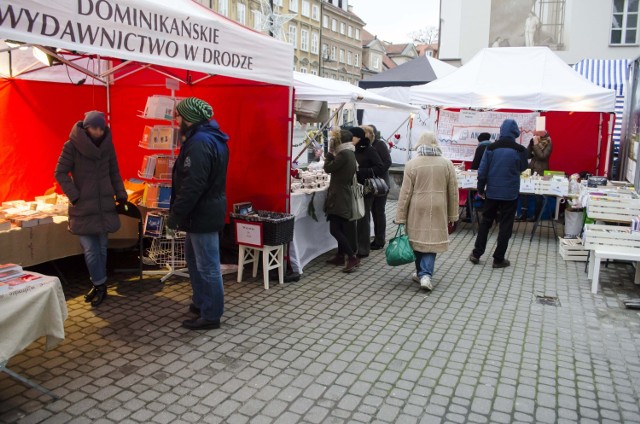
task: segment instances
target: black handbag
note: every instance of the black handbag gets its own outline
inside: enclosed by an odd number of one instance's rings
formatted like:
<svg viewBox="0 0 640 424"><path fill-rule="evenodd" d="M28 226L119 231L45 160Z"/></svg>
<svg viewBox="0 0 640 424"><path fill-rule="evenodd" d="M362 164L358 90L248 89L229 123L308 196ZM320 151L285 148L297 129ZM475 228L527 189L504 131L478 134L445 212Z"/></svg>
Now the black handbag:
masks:
<svg viewBox="0 0 640 424"><path fill-rule="evenodd" d="M375 197L379 197L387 195L389 191L389 187L386 182L381 178L376 176L371 168L372 177L366 178L364 185L364 194L367 195L371 194Z"/></svg>

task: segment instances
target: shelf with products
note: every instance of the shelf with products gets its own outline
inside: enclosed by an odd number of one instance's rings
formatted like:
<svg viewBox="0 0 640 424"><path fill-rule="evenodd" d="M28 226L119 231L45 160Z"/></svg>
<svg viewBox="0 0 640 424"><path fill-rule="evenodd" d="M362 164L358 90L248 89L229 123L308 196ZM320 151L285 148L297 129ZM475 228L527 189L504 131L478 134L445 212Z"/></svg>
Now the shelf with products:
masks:
<svg viewBox="0 0 640 424"><path fill-rule="evenodd" d="M178 87L167 80L167 86L171 91L171 96L153 95L148 97L144 112L140 115L142 119L164 121L161 125L145 125L139 147L152 153L144 155L141 166L138 172L138 177L147 181L140 204L149 210L145 218L145 227L144 236L152 239L151 246L146 252L143 262L152 263L168 270L161 270L147 273L154 273L164 274L160 281L164 281L172 275L187 277L184 249L184 236L176 238L167 236L165 226L168 210L170 206L172 170L175 163L180 145L179 128L175 125L174 116L176 106L181 99L175 98L175 91Z"/></svg>

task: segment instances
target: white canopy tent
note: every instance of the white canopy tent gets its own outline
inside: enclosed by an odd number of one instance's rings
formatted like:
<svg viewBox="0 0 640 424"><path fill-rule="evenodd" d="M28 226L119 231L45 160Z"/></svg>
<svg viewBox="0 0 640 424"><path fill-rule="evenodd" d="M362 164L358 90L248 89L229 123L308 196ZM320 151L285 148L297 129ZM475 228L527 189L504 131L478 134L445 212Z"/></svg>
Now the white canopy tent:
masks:
<svg viewBox="0 0 640 424"><path fill-rule="evenodd" d="M591 112L615 112L615 92L595 85L580 75L565 63L547 47L510 47L508 48L485 48L478 53L467 63L454 72L431 83L412 87L410 102L414 104L444 107L456 107L494 109L514 109L552 111Z"/></svg>
<svg viewBox="0 0 640 424"><path fill-rule="evenodd" d="M553 153L550 159L551 169L564 171L570 174L583 171L598 175L607 175L611 146L612 120L615 109L615 91L597 86L586 79L566 64L547 47L507 47L501 48L484 48L467 63L451 74L426 85L410 87L410 102L433 108L467 109L504 111L510 113L514 111L532 111L546 117L546 127L553 139ZM522 139L523 144L529 141Z"/></svg>
<svg viewBox="0 0 640 424"><path fill-rule="evenodd" d="M296 100L305 100L326 101L330 105L334 106L349 103L356 103L358 108L391 108L408 111L419 110L419 106L414 106L404 102L397 101L369 91L343 81L339 81L304 73L294 72L293 75L295 92L294 96Z"/></svg>

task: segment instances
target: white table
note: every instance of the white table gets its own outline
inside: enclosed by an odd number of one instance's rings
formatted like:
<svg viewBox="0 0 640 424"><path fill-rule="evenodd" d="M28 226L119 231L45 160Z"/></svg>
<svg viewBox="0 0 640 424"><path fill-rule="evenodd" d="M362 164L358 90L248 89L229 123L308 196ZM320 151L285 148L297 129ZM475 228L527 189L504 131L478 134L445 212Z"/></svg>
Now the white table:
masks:
<svg viewBox="0 0 640 424"><path fill-rule="evenodd" d="M51 392L8 369L6 365L10 358L23 350L34 341L43 336L46 336L45 347L48 351L64 339L64 322L67 317L67 310L65 298L59 278L29 272L27 273L41 277L34 281L17 286L4 293L0 294L0 370L23 382L56 398Z"/></svg>
<svg viewBox="0 0 640 424"><path fill-rule="evenodd" d="M295 193L291 194L291 214L295 215L293 240L290 244L289 254L291 265L294 271L299 274L303 274L303 267L317 257L337 247L337 242L331 235L329 231L329 223L323 210L327 192L327 188L311 193ZM312 218L308 213L308 207L313 198L317 221Z"/></svg>
<svg viewBox="0 0 640 424"><path fill-rule="evenodd" d="M620 260L636 262L636 269L634 279L634 284L640 284L640 264L638 263L640 260L640 249L624 246L598 246L593 249L593 258L589 261L588 278L593 280L592 281L591 293L597 294L599 286L599 277L601 266L601 261L609 259L616 260Z"/></svg>

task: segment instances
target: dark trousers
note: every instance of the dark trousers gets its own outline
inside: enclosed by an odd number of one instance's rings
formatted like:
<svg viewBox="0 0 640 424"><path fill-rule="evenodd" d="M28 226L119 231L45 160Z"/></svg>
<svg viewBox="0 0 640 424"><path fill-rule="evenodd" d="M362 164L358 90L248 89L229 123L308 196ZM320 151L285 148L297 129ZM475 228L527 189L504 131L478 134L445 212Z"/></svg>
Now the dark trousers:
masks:
<svg viewBox="0 0 640 424"><path fill-rule="evenodd" d="M387 196L374 197L372 205L371 212L373 218L374 232L374 243L379 246L383 246L385 244L386 232L386 216L385 209L387 200Z"/></svg>
<svg viewBox="0 0 640 424"><path fill-rule="evenodd" d="M345 254L352 258L356 254L355 243L355 222L346 219L335 215L329 215L330 226L329 229L331 234L336 240L338 244L338 255Z"/></svg>
<svg viewBox="0 0 640 424"><path fill-rule="evenodd" d="M473 256L480 258L485 252L489 230L499 212L499 231L497 241L497 245L493 255L494 262L500 262L504 260L509 240L512 234L513 225L518 202L517 199L511 200L496 200L487 198L484 203L483 211L473 252Z"/></svg>
<svg viewBox="0 0 640 424"><path fill-rule="evenodd" d="M374 197L372 195L368 195L364 197L365 213L363 217L357 221L357 253L360 255L368 255L370 252L370 235L371 231L370 227L371 215L371 211Z"/></svg>

